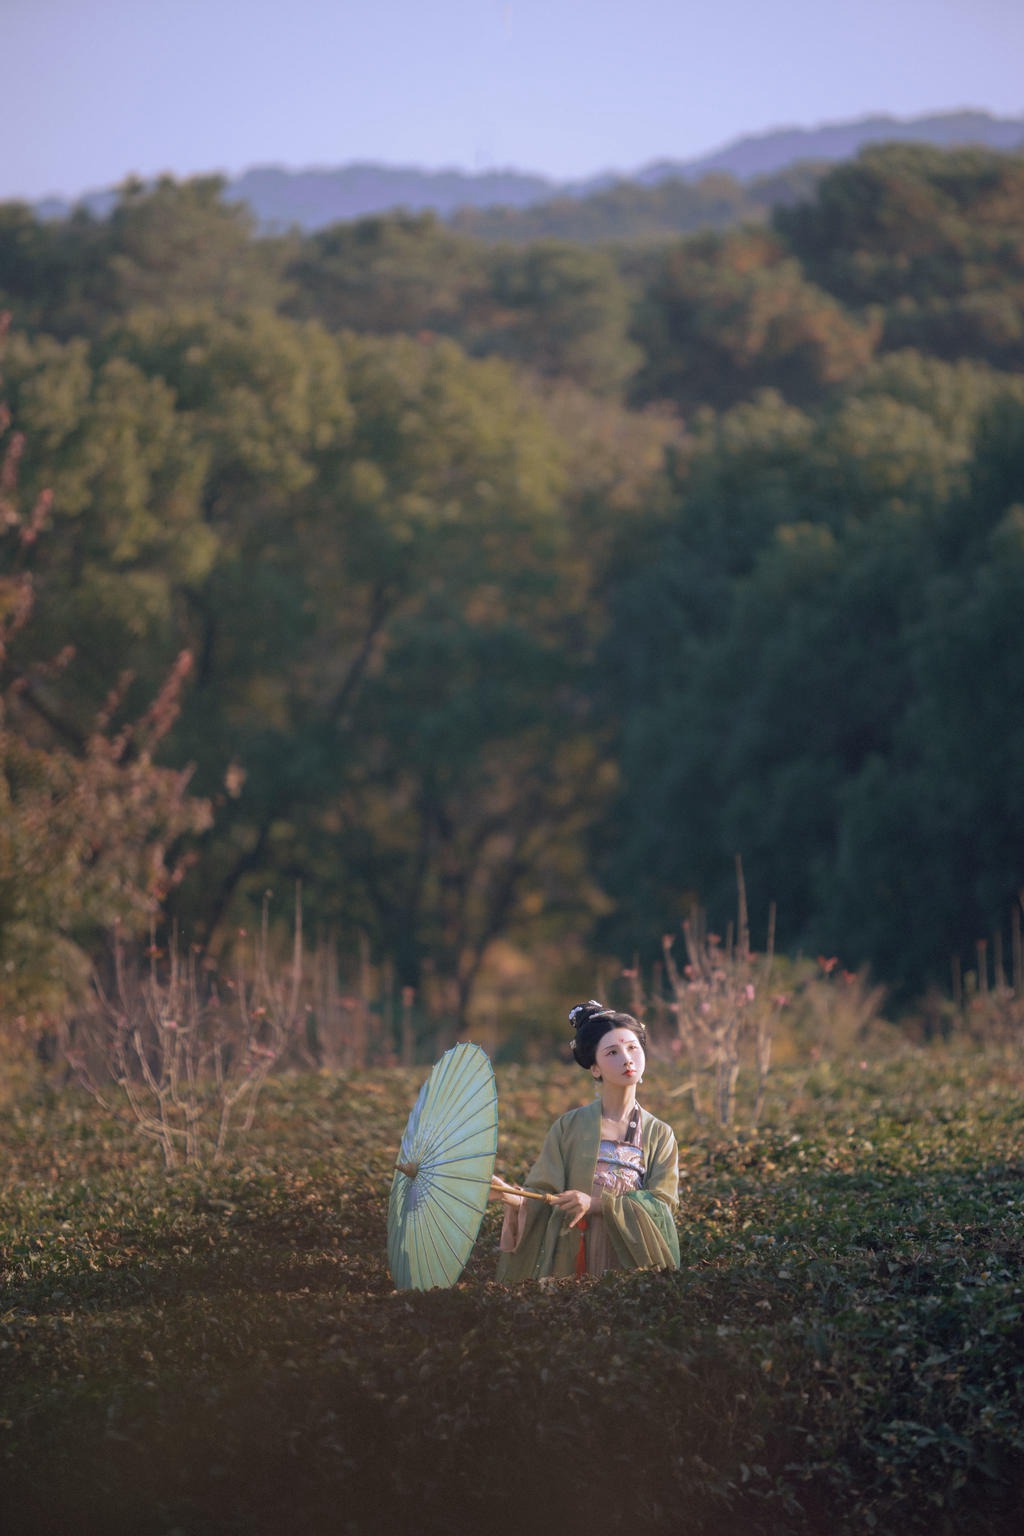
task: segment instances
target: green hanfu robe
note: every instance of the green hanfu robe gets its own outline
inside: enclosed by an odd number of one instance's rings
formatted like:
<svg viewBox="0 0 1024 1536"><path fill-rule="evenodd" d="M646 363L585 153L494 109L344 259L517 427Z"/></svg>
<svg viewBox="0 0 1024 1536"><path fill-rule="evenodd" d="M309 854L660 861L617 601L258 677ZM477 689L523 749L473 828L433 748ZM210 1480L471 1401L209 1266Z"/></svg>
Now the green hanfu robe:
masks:
<svg viewBox="0 0 1024 1536"><path fill-rule="evenodd" d="M674 1215L678 1200L678 1148L672 1128L641 1109L641 1141L646 1172L641 1189L617 1195L604 1191L601 1196L601 1215L618 1261L625 1268L679 1268L680 1258ZM548 1131L541 1153L525 1180L525 1188L557 1194L573 1188L590 1193L593 1185L600 1144L602 1103L598 1100L561 1116ZM578 1227L570 1229L562 1212L544 1203L526 1200L521 1208L524 1225L515 1251L501 1253L496 1277L503 1284L548 1277L561 1278L575 1275L581 1235Z"/></svg>

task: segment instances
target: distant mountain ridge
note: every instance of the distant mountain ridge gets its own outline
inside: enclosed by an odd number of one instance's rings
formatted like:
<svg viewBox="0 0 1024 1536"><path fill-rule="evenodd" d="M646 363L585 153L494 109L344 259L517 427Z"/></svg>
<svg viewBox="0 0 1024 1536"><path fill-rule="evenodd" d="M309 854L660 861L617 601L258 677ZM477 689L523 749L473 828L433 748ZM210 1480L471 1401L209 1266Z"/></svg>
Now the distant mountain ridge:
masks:
<svg viewBox="0 0 1024 1536"><path fill-rule="evenodd" d="M800 160L835 162L855 157L867 144L891 141L922 142L945 148L972 144L1001 151L1024 149L1024 117L1005 118L978 111L962 111L903 119L881 114L811 129L787 127L760 134L744 136L696 160L685 162L661 161L640 170L632 179L648 185L673 177L695 179L718 172L730 174L742 181L777 172Z"/></svg>
<svg viewBox="0 0 1024 1536"><path fill-rule="evenodd" d="M249 205L259 226L267 232L295 227L307 233L334 223L402 209L411 212L431 211L446 219L460 210L502 207L524 209L558 198L582 199L624 182L651 187L669 180L696 182L712 174L728 174L741 183L778 172L802 160L829 164L854 157L868 144L896 140L927 143L942 147L975 145L1001 151L1024 150L1024 116L1011 118L967 109L907 119L878 115L811 128L788 127L741 137L695 160L658 160L632 173L605 173L583 181L563 182L513 170L470 173L452 169L435 171L362 162L335 168L294 170L273 166L255 167L225 183L225 198ZM64 218L78 205L103 218L117 202L117 190L107 189L84 195L76 204L52 198L36 204L36 213L43 218Z"/></svg>

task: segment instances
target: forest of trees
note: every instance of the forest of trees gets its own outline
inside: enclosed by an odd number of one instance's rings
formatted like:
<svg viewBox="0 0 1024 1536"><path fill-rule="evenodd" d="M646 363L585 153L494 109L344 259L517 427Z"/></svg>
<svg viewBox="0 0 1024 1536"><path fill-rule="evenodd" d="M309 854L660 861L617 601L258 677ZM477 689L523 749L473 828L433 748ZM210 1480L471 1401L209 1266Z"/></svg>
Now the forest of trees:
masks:
<svg viewBox="0 0 1024 1536"><path fill-rule="evenodd" d="M4 1009L28 1018L70 1005L115 927L144 939L154 922L215 955L257 917L268 888L286 919L299 881L308 929L365 938L375 961L462 1026L485 994L511 1029L570 975L586 986L599 962L649 958L695 903L723 924L735 907L734 855L742 856L753 917L777 904L779 946L867 967L901 1001L950 985L951 965L1009 927L1024 868L1024 157L889 144L830 171L763 220L680 236L595 242L494 237L418 215L367 219L302 236L260 237L214 179L125 186L110 218L42 222L23 204L0 205L0 308L9 315L0 378L0 972Z"/></svg>

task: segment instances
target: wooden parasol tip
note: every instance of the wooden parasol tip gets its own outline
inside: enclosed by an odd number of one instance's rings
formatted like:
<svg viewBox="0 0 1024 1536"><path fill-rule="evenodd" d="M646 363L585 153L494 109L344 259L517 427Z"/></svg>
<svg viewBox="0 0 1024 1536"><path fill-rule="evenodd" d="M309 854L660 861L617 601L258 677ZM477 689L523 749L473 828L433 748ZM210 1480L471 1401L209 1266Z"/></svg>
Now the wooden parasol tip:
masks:
<svg viewBox="0 0 1024 1536"><path fill-rule="evenodd" d="M404 1174L410 1179L414 1179L418 1173L419 1169L419 1164L415 1162L401 1163L403 1162L396 1162L396 1169Z"/></svg>

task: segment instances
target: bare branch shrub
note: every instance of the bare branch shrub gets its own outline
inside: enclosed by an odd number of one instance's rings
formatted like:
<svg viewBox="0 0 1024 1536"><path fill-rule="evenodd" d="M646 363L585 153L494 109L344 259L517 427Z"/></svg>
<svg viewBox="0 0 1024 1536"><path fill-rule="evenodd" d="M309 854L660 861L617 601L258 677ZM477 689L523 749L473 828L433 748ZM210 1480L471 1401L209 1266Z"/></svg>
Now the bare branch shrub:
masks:
<svg viewBox="0 0 1024 1536"><path fill-rule="evenodd" d="M260 933L253 950L240 956L236 976L220 984L192 949L183 958L176 938L164 956L151 943L148 969L133 966L120 939L115 945L113 985L108 992L96 984L94 1007L65 1032L64 1055L81 1083L108 1111L132 1117L141 1132L159 1145L167 1168L219 1161L230 1141L251 1131L262 1087L295 1038L304 1021L301 904L297 900L292 962L279 977L271 973L268 956L268 915L265 901Z"/></svg>
<svg viewBox="0 0 1024 1536"><path fill-rule="evenodd" d="M979 940L976 947L976 970L961 978L958 967L954 968L953 1000L960 1027L974 1040L1016 1048L1024 1046L1024 941L1021 917L1024 901L1024 891L1011 911L1009 971L1005 959L1002 933L998 930L994 933L991 949L985 940Z"/></svg>
<svg viewBox="0 0 1024 1536"><path fill-rule="evenodd" d="M370 956L369 939L360 931L353 978L347 986L343 979L343 967L336 934L320 936L312 953L306 989L306 1032L295 1040L293 1054L299 1064L326 1071L350 1070L365 1067L373 1054L380 1054L379 1037L383 1015L388 1015L388 979L386 973L381 986L383 1007L377 1006L378 987Z"/></svg>
<svg viewBox="0 0 1024 1536"><path fill-rule="evenodd" d="M722 1128L734 1124L736 1092L744 1046L748 1045L758 1081L751 1121L756 1124L762 1111L771 1062L775 1019L782 1000L764 996L774 961L774 907L770 915L766 952L760 956L751 949L746 893L741 861L737 857L738 915L735 933L731 926L724 945L718 935L707 932L701 918L683 922L687 961L681 972L673 954L674 936L665 935L662 948L680 1047L689 1065L690 1079L679 1092L690 1091L698 1118L706 1114L701 1083L710 1069L713 1083L711 1114Z"/></svg>
<svg viewBox="0 0 1024 1536"><path fill-rule="evenodd" d="M812 1043L812 1049L819 1055L823 1049L839 1055L864 1047L880 1019L887 992L886 986L871 981L866 968L853 972L843 969L836 957L818 956L814 972L805 977L799 991L799 1003L803 1018L803 1031Z"/></svg>

